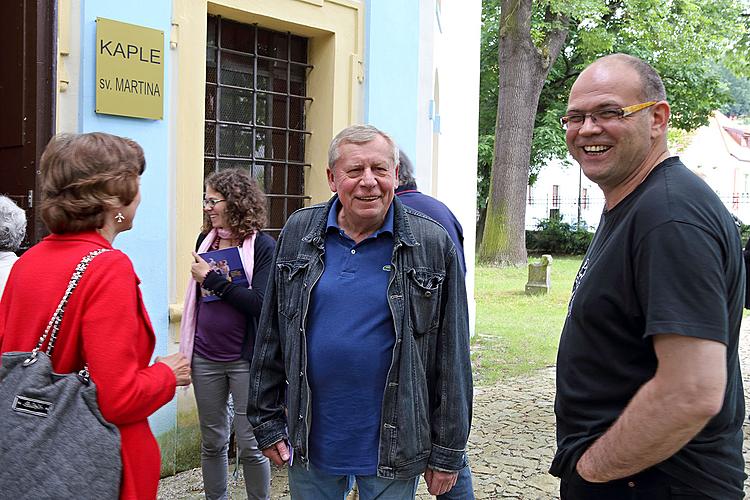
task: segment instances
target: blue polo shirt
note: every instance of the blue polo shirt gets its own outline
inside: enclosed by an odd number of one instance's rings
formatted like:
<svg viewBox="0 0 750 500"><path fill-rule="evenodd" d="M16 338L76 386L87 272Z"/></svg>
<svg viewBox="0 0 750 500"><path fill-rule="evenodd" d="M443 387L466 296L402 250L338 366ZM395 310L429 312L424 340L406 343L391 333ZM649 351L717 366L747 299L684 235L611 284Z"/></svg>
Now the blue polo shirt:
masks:
<svg viewBox="0 0 750 500"><path fill-rule="evenodd" d="M324 259L324 272L312 291L307 326L308 379L310 384L312 409L309 442L310 462L325 473L340 475L375 475L377 470L382 399L395 341L395 330L387 299L387 293L393 247L393 206L387 213L383 226L357 245L337 225L337 215L340 205L337 199L328 215Z"/></svg>

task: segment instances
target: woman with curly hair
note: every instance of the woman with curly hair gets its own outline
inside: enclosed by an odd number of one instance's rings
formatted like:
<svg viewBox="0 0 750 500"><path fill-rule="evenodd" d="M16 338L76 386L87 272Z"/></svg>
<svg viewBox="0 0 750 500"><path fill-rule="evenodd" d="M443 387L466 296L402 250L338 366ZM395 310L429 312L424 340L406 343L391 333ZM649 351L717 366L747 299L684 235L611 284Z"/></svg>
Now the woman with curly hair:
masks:
<svg viewBox="0 0 750 500"><path fill-rule="evenodd" d="M201 432L201 459L206 499L227 499L228 446L231 420L228 411L228 399L231 392L237 417L233 419L239 451L238 460L242 463L248 499L266 499L270 497L270 463L260 451L245 413L249 388L249 367L266 285L270 273L275 241L262 231L266 222L266 198L254 180L241 170L224 170L211 175L205 180L204 219L202 231L197 241L182 319L180 349L192 363L193 382ZM199 254L212 251L237 248L248 285L235 283L219 269L210 265Z"/></svg>

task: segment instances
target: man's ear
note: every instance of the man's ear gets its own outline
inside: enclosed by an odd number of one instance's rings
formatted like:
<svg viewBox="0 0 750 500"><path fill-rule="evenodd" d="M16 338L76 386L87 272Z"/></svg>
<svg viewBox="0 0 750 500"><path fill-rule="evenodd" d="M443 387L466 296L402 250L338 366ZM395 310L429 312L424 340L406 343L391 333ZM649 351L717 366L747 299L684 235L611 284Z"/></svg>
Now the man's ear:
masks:
<svg viewBox="0 0 750 500"><path fill-rule="evenodd" d="M327 178L330 190L335 193L337 191L334 178L334 174L331 168L329 166L326 170Z"/></svg>
<svg viewBox="0 0 750 500"><path fill-rule="evenodd" d="M670 105L665 101L660 101L653 105L651 128L651 134L652 138L659 137L665 135L671 113Z"/></svg>

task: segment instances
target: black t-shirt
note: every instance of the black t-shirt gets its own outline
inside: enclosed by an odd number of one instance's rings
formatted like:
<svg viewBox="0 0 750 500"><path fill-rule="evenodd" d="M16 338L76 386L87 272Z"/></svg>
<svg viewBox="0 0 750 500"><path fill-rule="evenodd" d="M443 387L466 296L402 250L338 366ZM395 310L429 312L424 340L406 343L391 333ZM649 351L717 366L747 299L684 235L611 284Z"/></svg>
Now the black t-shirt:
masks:
<svg viewBox="0 0 750 500"><path fill-rule="evenodd" d="M642 184L611 210L605 213L576 278L559 347L557 363L557 392L555 404L558 449L550 473L567 479L581 454L614 423L638 389L655 375L657 363L651 336L669 333L720 341L727 346L727 385L722 409L695 438L673 456L655 467L715 498L741 498L745 475L742 451L743 393L738 354L738 341L744 297L744 268L739 234L731 216L711 189L673 156L656 167Z"/></svg>

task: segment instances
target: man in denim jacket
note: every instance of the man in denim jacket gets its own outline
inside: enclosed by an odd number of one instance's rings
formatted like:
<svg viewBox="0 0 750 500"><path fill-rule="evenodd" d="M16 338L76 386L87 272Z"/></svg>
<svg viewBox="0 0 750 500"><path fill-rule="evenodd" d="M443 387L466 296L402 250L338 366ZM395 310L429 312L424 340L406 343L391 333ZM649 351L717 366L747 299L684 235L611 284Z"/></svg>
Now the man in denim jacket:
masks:
<svg viewBox="0 0 750 500"><path fill-rule="evenodd" d="M428 217L403 205L394 195L398 173L398 148L388 135L371 126L352 126L339 133L330 145L327 175L331 190L337 194L328 203L301 209L290 217L278 240L252 362L248 415L261 449L277 466L289 461L289 481L292 498L344 498L356 478L361 498L414 499L418 476L423 473L431 495L445 494L455 483L458 471L465 466L465 449L471 421L472 386L465 281L454 245L444 229Z"/></svg>

